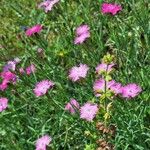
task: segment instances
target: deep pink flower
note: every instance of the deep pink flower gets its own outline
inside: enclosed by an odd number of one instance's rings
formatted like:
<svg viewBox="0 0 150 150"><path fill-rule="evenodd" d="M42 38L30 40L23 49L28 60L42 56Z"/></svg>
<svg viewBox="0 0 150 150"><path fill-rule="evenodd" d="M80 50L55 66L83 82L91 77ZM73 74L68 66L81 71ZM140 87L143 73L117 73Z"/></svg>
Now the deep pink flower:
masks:
<svg viewBox="0 0 150 150"><path fill-rule="evenodd" d="M108 64L110 65L103 63L99 64L96 68L96 73L100 74L104 72L107 72L108 73L112 71L113 69L114 64Z"/></svg>
<svg viewBox="0 0 150 150"><path fill-rule="evenodd" d="M102 5L102 9L101 10L103 14L111 13L112 15L116 15L118 12L122 10L122 9L121 5L114 4L108 3L103 3Z"/></svg>
<svg viewBox="0 0 150 150"><path fill-rule="evenodd" d="M10 81L15 82L16 82L17 77L16 76L15 74L9 71L5 72L2 72L0 75L3 80L10 82Z"/></svg>
<svg viewBox="0 0 150 150"><path fill-rule="evenodd" d="M47 93L45 92L49 91L47 90L53 87L54 85L54 83L52 81L48 80L44 80L36 84L35 89L34 87L34 92L37 97L41 96L45 94Z"/></svg>
<svg viewBox="0 0 150 150"><path fill-rule="evenodd" d="M52 140L53 139L49 136L47 135L45 135L43 136L36 141L36 150L46 150L46 146L48 146Z"/></svg>
<svg viewBox="0 0 150 150"><path fill-rule="evenodd" d="M26 74L29 75L32 73L33 73L37 70L36 69L34 64L32 64L26 68Z"/></svg>
<svg viewBox="0 0 150 150"><path fill-rule="evenodd" d="M66 110L67 110L72 114L73 114L77 111L74 110L79 109L80 105L79 104L75 99L71 99L69 103L66 104L65 109Z"/></svg>
<svg viewBox="0 0 150 150"><path fill-rule="evenodd" d="M80 118L84 119L88 121L92 121L96 115L96 114L98 111L98 105L96 104L90 103L88 102L84 104L80 109Z"/></svg>
<svg viewBox="0 0 150 150"><path fill-rule="evenodd" d="M77 66L72 67L69 71L69 78L73 81L75 82L76 81L82 78L85 78L89 69L89 67L85 64L80 64L79 67Z"/></svg>
<svg viewBox="0 0 150 150"><path fill-rule="evenodd" d="M26 31L26 35L28 36L31 36L36 33L38 33L42 30L42 26L39 24L38 24L34 26L30 28L29 27Z"/></svg>
<svg viewBox="0 0 150 150"><path fill-rule="evenodd" d="M38 7L40 8L44 8L45 12L48 13L46 12L51 11L54 5L60 1L58 0L45 0L45 1L39 4Z"/></svg>
<svg viewBox="0 0 150 150"><path fill-rule="evenodd" d="M79 36L86 33L90 33L89 32L90 29L88 25L82 25L78 27L77 27L76 31L76 35Z"/></svg>
<svg viewBox="0 0 150 150"><path fill-rule="evenodd" d="M81 35L76 37L74 41L74 44L82 44L86 39L90 37L90 33L88 31L87 33L81 34Z"/></svg>
<svg viewBox="0 0 150 150"><path fill-rule="evenodd" d="M127 98L133 98L137 96L142 90L140 86L134 83L131 83L123 87L122 88L122 97Z"/></svg>
<svg viewBox="0 0 150 150"><path fill-rule="evenodd" d="M8 99L6 98L1 97L0 100L0 112L1 112L7 108L8 104Z"/></svg>
<svg viewBox="0 0 150 150"><path fill-rule="evenodd" d="M8 81L4 79L0 85L0 90L3 91L6 89L7 89L9 81Z"/></svg>

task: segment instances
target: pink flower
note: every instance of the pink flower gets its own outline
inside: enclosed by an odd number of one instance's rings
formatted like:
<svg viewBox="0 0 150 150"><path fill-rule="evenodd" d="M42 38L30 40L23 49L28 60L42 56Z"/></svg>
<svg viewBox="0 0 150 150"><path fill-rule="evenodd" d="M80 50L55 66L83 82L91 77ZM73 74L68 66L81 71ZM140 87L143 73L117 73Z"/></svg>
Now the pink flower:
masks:
<svg viewBox="0 0 150 150"><path fill-rule="evenodd" d="M75 82L76 81L82 78L85 78L89 69L89 67L85 64L80 64L79 67L75 66L69 70L69 78L73 81Z"/></svg>
<svg viewBox="0 0 150 150"><path fill-rule="evenodd" d="M34 92L37 97L41 96L47 93L48 89L52 88L54 85L55 84L51 81L47 80L44 80L36 84L36 87L34 88Z"/></svg>
<svg viewBox="0 0 150 150"><path fill-rule="evenodd" d="M86 39L90 37L90 33L85 33L81 35L76 37L74 41L74 44L82 44Z"/></svg>
<svg viewBox="0 0 150 150"><path fill-rule="evenodd" d="M3 91L8 87L8 81L4 79L0 85L0 90Z"/></svg>
<svg viewBox="0 0 150 150"><path fill-rule="evenodd" d="M108 81L107 82L103 79L101 78L97 80L96 80L93 87L94 91L96 96L98 97L102 96L100 95L103 94L105 91L106 89L106 91L110 89L110 87L116 82L114 80Z"/></svg>
<svg viewBox="0 0 150 150"><path fill-rule="evenodd" d="M33 73L37 70L36 69L34 64L32 64L26 68L26 74L29 75L32 73Z"/></svg>
<svg viewBox="0 0 150 150"><path fill-rule="evenodd" d="M122 87L121 83L118 83L113 80L115 82L110 86L110 90L116 95L122 93Z"/></svg>
<svg viewBox="0 0 150 150"><path fill-rule="evenodd" d="M30 28L29 27L26 31L26 35L28 36L31 36L36 33L38 33L42 30L42 26L39 24L38 24L34 26Z"/></svg>
<svg viewBox="0 0 150 150"><path fill-rule="evenodd" d="M76 30L76 35L79 36L83 34L88 33L90 29L88 25L83 25L79 26Z"/></svg>
<svg viewBox="0 0 150 150"><path fill-rule="evenodd" d="M122 9L121 5L114 4L108 3L103 3L102 6L102 13L104 14L111 13L112 15L116 15L117 13L118 12L122 10Z"/></svg>
<svg viewBox="0 0 150 150"><path fill-rule="evenodd" d="M8 99L6 98L1 97L0 100L0 112L1 112L7 108L8 104Z"/></svg>
<svg viewBox="0 0 150 150"><path fill-rule="evenodd" d="M65 109L66 110L67 110L72 114L73 114L77 111L74 110L79 109L80 105L79 104L75 99L71 99L69 103L66 104Z"/></svg>
<svg viewBox="0 0 150 150"><path fill-rule="evenodd" d="M8 71L12 71L10 70L15 71L16 67L16 63L17 65L20 61L20 59L18 58L13 59L15 60L9 61L8 61L6 65L3 67L3 71L5 72Z"/></svg>
<svg viewBox="0 0 150 150"><path fill-rule="evenodd" d="M101 64L99 64L96 68L96 73L100 74L104 72L107 72L108 73L112 71L113 69L114 64L108 64L110 65L103 63Z"/></svg>
<svg viewBox="0 0 150 150"><path fill-rule="evenodd" d="M88 25L83 25L79 26L76 30L76 37L74 41L74 44L82 44L86 39L90 37L90 34L89 29L90 29Z"/></svg>
<svg viewBox="0 0 150 150"><path fill-rule="evenodd" d="M49 11L51 11L54 5L60 1L58 0L47 0L45 1L41 3L40 3L38 7L40 8L44 8L46 13Z"/></svg>
<svg viewBox="0 0 150 150"><path fill-rule="evenodd" d="M84 119L88 121L92 121L96 115L97 111L98 113L98 108L97 104L88 103L88 102L84 104L80 109L80 118Z"/></svg>
<svg viewBox="0 0 150 150"><path fill-rule="evenodd" d="M5 72L2 72L0 75L3 80L10 82L10 81L15 82L16 82L17 77L16 76L15 74L9 71Z"/></svg>
<svg viewBox="0 0 150 150"><path fill-rule="evenodd" d="M133 98L137 96L142 90L141 87L134 83L131 83L123 87L122 88L122 97L127 98Z"/></svg>
<svg viewBox="0 0 150 150"><path fill-rule="evenodd" d="M23 68L19 68L19 70L20 74L26 73L25 72Z"/></svg>
<svg viewBox="0 0 150 150"><path fill-rule="evenodd" d="M6 65L4 66L3 70L4 72L12 70L13 71L15 71L16 66L16 62L14 61L8 61Z"/></svg>
<svg viewBox="0 0 150 150"><path fill-rule="evenodd" d="M52 140L52 138L50 136L46 135L43 136L36 141L36 150L46 150L46 146L49 145Z"/></svg>

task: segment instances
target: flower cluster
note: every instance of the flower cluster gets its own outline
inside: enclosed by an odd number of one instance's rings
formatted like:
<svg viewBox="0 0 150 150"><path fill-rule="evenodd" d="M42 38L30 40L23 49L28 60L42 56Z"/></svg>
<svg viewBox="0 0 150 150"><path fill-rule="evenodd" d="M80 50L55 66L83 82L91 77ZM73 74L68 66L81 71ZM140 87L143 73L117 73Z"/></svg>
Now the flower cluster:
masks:
<svg viewBox="0 0 150 150"><path fill-rule="evenodd" d="M93 87L94 92L97 97L101 97L106 96L111 97L119 95L125 98L129 98L127 99L133 98L139 94L142 90L141 91L141 87L134 83L132 85L131 83L125 86L124 86L120 83L119 83L114 80L112 80L111 74L114 69L114 67L115 65L111 58L109 54L108 54L102 59L102 63L97 66L96 69L96 73L102 77L98 79L97 79L94 84ZM108 58L110 59L111 61L109 61L108 62ZM106 61L106 57L107 59L107 64Z"/></svg>
<svg viewBox="0 0 150 150"><path fill-rule="evenodd" d="M98 105L93 103L88 102L84 104L84 105L80 107L79 103L74 99L71 99L69 103L66 104L65 109L66 110L68 110L71 114L75 114L76 111L79 111L80 113L80 118L85 120L88 121L92 121L95 117L98 111Z"/></svg>
<svg viewBox="0 0 150 150"><path fill-rule="evenodd" d="M81 119L92 122L98 113L101 108L101 106L106 110L105 118L107 118L109 109L112 103L106 103L102 106L101 101L105 99L112 100L116 96L120 96L121 98L130 99L136 97L143 90L140 86L134 83L130 83L124 86L120 83L112 79L111 73L115 70L115 62L113 59L114 57L108 54L102 59L101 63L97 65L95 69L96 75L96 80L93 86L94 93L98 98L91 102L86 102L82 105L75 99L71 99L65 106L64 110L69 111L73 115L79 113ZM3 70L0 74L1 80L2 78L2 83L0 83L0 90L3 91L7 88L9 83L16 83L17 78L16 71L16 64L20 62L19 58L12 61L8 61L6 65L4 66ZM71 81L75 82L80 80L86 78L87 74L90 69L88 65L84 64L80 64L77 66L72 67L69 71L68 77ZM47 79L39 82L34 86L33 92L36 97L40 97L46 94L48 90L52 89L55 84L53 81ZM86 23L76 28L75 34L76 36L74 40L74 44L82 44L88 38L90 38L90 28ZM101 8L102 14L110 14L115 15L122 10L121 5L108 3L103 3ZM36 150L46 150L46 148L50 143L53 139L48 135L44 135L36 141ZM46 13L52 10L54 5L60 1L58 0L46 0L38 5L39 8L43 8ZM27 29L24 33L29 37L35 34L40 33L43 28L41 24L37 24L32 27ZM19 68L20 75L25 74L29 75L36 72L36 68L34 64L32 64L25 68ZM8 99L1 96L0 101L0 112L4 111L8 106ZM43 49L38 49L39 54L43 52ZM99 97L100 101L96 101Z"/></svg>

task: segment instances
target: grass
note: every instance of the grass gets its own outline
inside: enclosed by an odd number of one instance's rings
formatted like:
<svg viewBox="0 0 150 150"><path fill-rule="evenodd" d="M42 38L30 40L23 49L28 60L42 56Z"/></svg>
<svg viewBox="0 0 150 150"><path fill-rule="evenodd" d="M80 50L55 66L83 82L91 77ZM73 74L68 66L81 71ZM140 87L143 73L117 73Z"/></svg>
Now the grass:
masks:
<svg viewBox="0 0 150 150"><path fill-rule="evenodd" d="M103 15L100 11L100 2L89 0L62 0L50 13L45 14L42 9L37 9L37 4L41 1L23 0L15 0L11 3L7 0L1 0L0 5L0 16L2 21L0 27L0 33L1 39L0 44L4 47L0 49L1 67L6 61L18 56L21 60L20 67L24 67L33 62L36 66L37 70L35 74L30 76L19 76L20 79L15 86L11 86L4 92L0 91L0 95L9 98L9 105L8 109L0 114L0 150L30 150L34 149L36 139L44 134L48 134L52 136L53 140L48 148L55 150L82 150L88 145L93 144L96 148L95 135L97 139L99 135L96 130L95 123L89 123L80 119L78 115L72 116L64 110L65 103L71 98L76 98L81 105L89 100L96 99L92 88L95 77L94 69L104 55L109 52L115 55L117 62L117 70L113 76L114 79L125 84L132 82L139 84L143 90L139 96L129 102L117 97L114 101L112 116L110 122L117 126L117 133L115 137L111 142L115 145L115 150L149 150L150 148L150 96L149 92L150 90L150 31L149 16L150 6L148 0L118 0L114 1L121 4L124 10L115 16L107 15ZM86 63L91 68L84 83L73 83L67 79L68 71L71 67L80 63ZM35 97L32 91L36 82L43 79L49 79L55 81L56 85L54 89L44 96L39 98ZM74 34L75 28L84 22L90 26L91 36L84 44L77 46L73 44ZM44 30L38 35L30 38L26 37L24 32L21 27L24 26L30 27L38 23L44 25ZM39 56L36 51L38 47L43 48L45 52L44 58ZM88 130L91 134L85 134Z"/></svg>

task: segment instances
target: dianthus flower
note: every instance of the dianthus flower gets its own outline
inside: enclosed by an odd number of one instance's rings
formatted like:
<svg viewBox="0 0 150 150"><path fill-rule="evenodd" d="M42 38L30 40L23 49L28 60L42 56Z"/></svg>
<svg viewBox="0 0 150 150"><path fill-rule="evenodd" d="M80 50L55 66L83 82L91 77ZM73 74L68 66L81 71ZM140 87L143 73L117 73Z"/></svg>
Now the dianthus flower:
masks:
<svg viewBox="0 0 150 150"><path fill-rule="evenodd" d="M73 81L75 82L76 81L82 78L85 78L89 69L89 67L85 64L80 64L79 67L75 66L70 69L69 72L69 78Z"/></svg>
<svg viewBox="0 0 150 150"><path fill-rule="evenodd" d="M0 112L4 111L7 107L8 105L8 99L6 98L1 97L0 100Z"/></svg>
<svg viewBox="0 0 150 150"><path fill-rule="evenodd" d="M87 102L87 103L84 104L80 109L80 118L84 119L88 121L92 121L96 115L98 111L98 105L96 104Z"/></svg>
<svg viewBox="0 0 150 150"><path fill-rule="evenodd" d="M81 35L76 37L74 41L74 44L82 44L86 39L90 37L90 33L83 33L85 34L81 34Z"/></svg>
<svg viewBox="0 0 150 150"><path fill-rule="evenodd" d="M74 41L74 44L82 44L86 39L90 37L90 34L89 29L90 29L88 25L82 25L78 27L77 26L76 33L76 37Z"/></svg>
<svg viewBox="0 0 150 150"><path fill-rule="evenodd" d="M26 35L28 36L31 36L36 33L38 33L42 30L42 26L39 24L38 24L34 26L30 28L29 27L26 31Z"/></svg>
<svg viewBox="0 0 150 150"><path fill-rule="evenodd" d="M101 10L103 14L111 13L112 15L116 15L118 12L122 10L122 9L121 5L114 4L108 3L103 3L102 6L102 10Z"/></svg>
<svg viewBox="0 0 150 150"><path fill-rule="evenodd" d="M96 68L96 73L100 74L104 72L107 72L108 73L112 71L113 69L114 64L108 64L103 63L99 64Z"/></svg>
<svg viewBox="0 0 150 150"><path fill-rule="evenodd" d="M36 141L36 150L46 150L46 146L48 146L52 140L53 139L49 136L47 135L45 135L43 136Z"/></svg>
<svg viewBox="0 0 150 150"><path fill-rule="evenodd" d="M97 80L96 80L93 87L94 91L96 96L99 97L106 91L104 90L108 91L108 90L112 92L116 95L121 93L122 91L122 85L121 84L116 82L117 81L112 80L110 81L106 81L102 78L101 78Z"/></svg>
<svg viewBox="0 0 150 150"><path fill-rule="evenodd" d="M6 82L11 82L15 83L17 78L15 74L9 71L5 72L2 72L0 75L3 80L5 80L5 82L8 81Z"/></svg>
<svg viewBox="0 0 150 150"><path fill-rule="evenodd" d="M44 80L40 82L36 84L36 85L33 91L34 91L35 95L38 97L43 95L47 93L45 92L49 91L47 90L53 87L54 85L55 84L51 81L47 80Z"/></svg>
<svg viewBox="0 0 150 150"><path fill-rule="evenodd" d="M4 79L0 85L0 90L3 91L8 87L8 83L10 82Z"/></svg>
<svg viewBox="0 0 150 150"><path fill-rule="evenodd" d="M46 12L51 11L54 5L60 1L58 0L45 0L45 1L39 4L38 7L40 8L44 8L45 12L48 13Z"/></svg>
<svg viewBox="0 0 150 150"><path fill-rule="evenodd" d="M36 69L34 64L32 64L26 68L26 74L29 75L32 73L33 73L37 70Z"/></svg>
<svg viewBox="0 0 150 150"><path fill-rule="evenodd" d="M84 24L86 25L82 25L78 27L77 27L76 31L76 35L79 36L85 33L88 33L90 29L88 25Z"/></svg>
<svg viewBox="0 0 150 150"><path fill-rule="evenodd" d="M134 83L131 83L123 87L122 88L122 94L121 92L122 96L122 97L127 98L133 98L137 96L142 90L140 86Z"/></svg>
<svg viewBox="0 0 150 150"><path fill-rule="evenodd" d="M80 105L79 104L75 99L71 99L69 103L66 104L65 109L66 110L67 110L72 114L74 114L76 111L76 109L79 109Z"/></svg>

